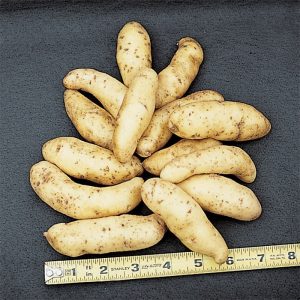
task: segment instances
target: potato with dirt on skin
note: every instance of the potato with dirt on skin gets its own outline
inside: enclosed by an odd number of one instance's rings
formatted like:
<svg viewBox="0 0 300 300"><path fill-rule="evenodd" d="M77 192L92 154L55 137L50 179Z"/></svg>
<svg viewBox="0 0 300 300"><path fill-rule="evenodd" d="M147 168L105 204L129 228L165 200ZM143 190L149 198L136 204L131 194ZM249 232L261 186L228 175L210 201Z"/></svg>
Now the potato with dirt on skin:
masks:
<svg viewBox="0 0 300 300"><path fill-rule="evenodd" d="M132 157L131 160L126 163L121 163L117 160L112 151L90 143L85 142L73 137L58 137L47 142L43 145L42 152L44 159L58 166L62 171L71 176L76 178L88 180L103 185L114 185L129 180L143 173L143 169L141 163L137 157Z"/></svg>
<svg viewBox="0 0 300 300"><path fill-rule="evenodd" d="M194 139L212 138L225 141L246 141L260 138L268 134L271 128L271 125L269 121L264 115L251 105L239 102L227 101L223 102L211 101L210 102L194 103L186 105L172 112L169 118L169 122L168 126L171 132L183 138Z"/></svg>
<svg viewBox="0 0 300 300"><path fill-rule="evenodd" d="M119 81L111 76L105 73L92 69L76 69L71 71L67 74L63 80L64 86L68 89L81 90L89 93L96 97L107 111L115 118L116 117L121 106L126 92L128 88Z"/></svg>
<svg viewBox="0 0 300 300"><path fill-rule="evenodd" d="M64 93L64 101L67 114L75 127L81 136L87 141L108 149L112 149L112 138L115 127L115 119L106 111L91 101L86 97L79 92L75 90L66 90Z"/></svg>
<svg viewBox="0 0 300 300"><path fill-rule="evenodd" d="M120 216L114 216L95 219L74 221L70 223L64 223L56 224L49 228L44 234L47 240L54 250L64 255L72 257L77 257L86 254L102 254L114 252L133 251L148 248L158 243L164 236L166 229L164 222L159 217L153 214L148 216L127 215L125 214Z"/></svg>
<svg viewBox="0 0 300 300"><path fill-rule="evenodd" d="M217 264L221 264L226 261L228 254L228 249L226 244L221 235L208 219L200 206L195 200L176 185L158 178L153 178L146 181L142 188L142 199L149 209L162 218L171 232L179 238L182 243L192 251L207 255L213 257Z"/></svg>
<svg viewBox="0 0 300 300"><path fill-rule="evenodd" d="M189 154L183 155L175 158L162 169L160 176L163 179L174 183L178 183L194 175L201 174L217 173L218 174L230 174L234 175L244 182L249 183L253 182L256 177L256 167L248 154L239 147L220 145L201 150L197 150Z"/></svg>
<svg viewBox="0 0 300 300"><path fill-rule="evenodd" d="M170 139L173 133L169 130L168 125L169 117L173 111L184 105L192 103L199 101L224 101L223 96L219 93L215 91L211 90L203 90L191 94L183 98L175 100L167 104L161 108L155 111L152 118L150 123L139 141L137 147L137 152L140 156L144 157L148 157L155 152L163 147Z"/></svg>
<svg viewBox="0 0 300 300"><path fill-rule="evenodd" d="M173 159L182 155L188 154L193 152L197 150L202 150L214 146L221 145L221 142L213 139L193 140L183 139L169 147L156 152L146 159L142 163L145 170L152 174L159 176L161 171L165 165L172 161Z"/></svg>
<svg viewBox="0 0 300 300"><path fill-rule="evenodd" d="M144 68L151 68L152 64L151 45L150 38L146 30L140 23L132 21L124 25L118 35L117 44L117 52L116 56L117 62L123 81L126 86L129 86L136 75Z"/></svg>
<svg viewBox="0 0 300 300"><path fill-rule="evenodd" d="M215 174L207 174L203 175L195 175L179 183L178 186L197 201L203 210L222 215L243 221L251 221L256 219L261 215L262 209L259 201L253 192L248 188L240 184L229 178Z"/></svg>
<svg viewBox="0 0 300 300"><path fill-rule="evenodd" d="M30 173L30 180L32 188L43 201L55 210L75 219L87 219L111 216L127 213L135 208L141 202L141 188L144 181L142 178L138 177L117 185L106 187L97 187L78 184L73 181L56 166L46 161L42 161L32 166Z"/></svg>

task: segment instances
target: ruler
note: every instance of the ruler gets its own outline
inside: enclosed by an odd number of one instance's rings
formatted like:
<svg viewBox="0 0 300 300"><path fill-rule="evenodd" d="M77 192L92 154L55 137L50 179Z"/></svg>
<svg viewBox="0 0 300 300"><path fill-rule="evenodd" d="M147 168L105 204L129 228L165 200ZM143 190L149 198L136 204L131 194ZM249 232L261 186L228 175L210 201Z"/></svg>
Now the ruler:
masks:
<svg viewBox="0 0 300 300"><path fill-rule="evenodd" d="M251 247L230 249L228 258L225 264L219 265L214 262L212 258L198 253L188 252L133 256L116 257L108 258L84 259L45 262L44 268L45 272L45 283L48 285L93 282L113 281L163 277L213 273L252 270L288 267L300 267L300 243L295 244L275 245L269 246Z"/></svg>

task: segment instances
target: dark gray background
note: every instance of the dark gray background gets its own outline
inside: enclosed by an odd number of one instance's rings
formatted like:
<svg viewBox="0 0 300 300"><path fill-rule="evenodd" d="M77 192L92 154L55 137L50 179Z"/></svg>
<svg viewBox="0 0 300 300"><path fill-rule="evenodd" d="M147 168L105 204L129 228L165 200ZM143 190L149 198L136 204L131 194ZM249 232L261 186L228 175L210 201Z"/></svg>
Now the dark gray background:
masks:
<svg viewBox="0 0 300 300"><path fill-rule="evenodd" d="M299 2L285 1L171 1L164 2L138 1L124 1L89 3L58 1L1 1L0 6L0 42L1 156L0 263L1 273L0 299L159 299L166 298L175 299L260 298L299 299L299 268L270 270L172 278L62 286L45 286L43 280L43 262L49 260L67 259L50 248L41 233L55 223L71 220L55 212L39 200L29 185L28 174L30 166L41 159L41 146L45 141L58 136L77 135L64 110L62 78L70 69L82 67L96 68L120 79L115 59L116 36L121 27L130 20L140 21L147 29L152 39L154 67L158 72L167 65L176 48L176 43L181 37L192 36L201 42L205 53L205 61L199 75L189 90L214 89L223 93L226 98L244 101L255 106L269 117L272 123L272 132L264 139L240 144L252 157L257 167L258 173L256 181L250 185L261 201L264 212L259 220L247 223L210 215L211 220L221 232L231 248L237 247L300 242L299 221L299 66ZM174 252L186 250L169 232L161 243L150 249L134 253L139 254ZM147 212L143 207L136 211Z"/></svg>

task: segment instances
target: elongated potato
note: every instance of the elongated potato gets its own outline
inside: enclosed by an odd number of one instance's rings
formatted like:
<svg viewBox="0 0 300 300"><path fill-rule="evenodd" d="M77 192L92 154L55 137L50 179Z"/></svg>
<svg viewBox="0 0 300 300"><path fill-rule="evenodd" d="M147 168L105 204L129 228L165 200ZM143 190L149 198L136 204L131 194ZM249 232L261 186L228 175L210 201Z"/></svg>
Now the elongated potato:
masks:
<svg viewBox="0 0 300 300"><path fill-rule="evenodd" d="M120 162L128 162L131 158L137 146L138 141L149 124L155 109L155 95L158 83L157 75L153 69L145 68L133 80L126 94L121 108L117 118L117 122L113 137L113 150L116 157Z"/></svg>
<svg viewBox="0 0 300 300"><path fill-rule="evenodd" d="M139 142L138 141L137 152L141 157L148 157L153 153L160 149L171 139L172 133L169 129L168 126L169 117L173 111L181 107L181 106L199 101L224 101L223 96L219 93L215 91L209 90L203 90L191 94L183 98L174 101L164 106L158 110L154 113L150 123Z"/></svg>
<svg viewBox="0 0 300 300"><path fill-rule="evenodd" d="M112 151L80 140L72 137L59 137L46 142L43 146L42 151L44 159L54 164L67 174L76 178L88 180L99 184L108 185L112 185L120 183L142 174L143 170L142 166L138 158L134 157L127 163L120 163L114 156Z"/></svg>
<svg viewBox="0 0 300 300"><path fill-rule="evenodd" d="M141 201L141 188L144 181L141 177L136 177L126 182L113 186L100 188L78 184L73 181L56 166L46 161L42 161L32 166L30 173L30 180L32 187L37 194L44 202L57 211L75 219L89 219L123 214L128 212L135 208Z"/></svg>
<svg viewBox="0 0 300 300"><path fill-rule="evenodd" d="M124 26L119 33L117 43L117 52L116 57L119 68L123 81L126 86L129 86L135 76L144 68L151 68L152 64L151 47L150 37L145 29L142 25L137 22L132 21L124 25Z"/></svg>
<svg viewBox="0 0 300 300"><path fill-rule="evenodd" d="M158 178L153 178L146 181L142 188L142 198L145 204L155 213L162 218L171 232L177 236L186 247L193 251L198 252L213 257L216 262L220 264L226 261L228 254L228 248L223 238L217 230L208 219L202 209L196 201L177 186L173 184Z"/></svg>
<svg viewBox="0 0 300 300"><path fill-rule="evenodd" d="M254 164L249 155L239 147L222 145L213 147L202 150L197 150L189 154L180 156L174 159L163 168L160 174L161 178L174 183L178 183L193 175L209 173L231 174L234 175L244 182L250 183L254 181L256 176L256 169Z"/></svg>
<svg viewBox="0 0 300 300"><path fill-rule="evenodd" d="M173 145L169 147L156 152L149 157L143 161L143 166L148 172L153 174L159 176L161 171L165 165L172 161L174 158L191 153L197 150L201 150L209 148L214 146L221 145L221 142L212 139L194 140L187 140L183 139Z"/></svg>
<svg viewBox="0 0 300 300"><path fill-rule="evenodd" d="M244 103L228 101L223 102L211 101L212 102L200 103L193 103L182 107L173 112L170 116L168 125L171 132L183 138L195 139L212 138L227 141L233 141L231 140L242 141L251 140L260 138L266 135L271 130L271 125L266 117L252 106Z"/></svg>
<svg viewBox="0 0 300 300"><path fill-rule="evenodd" d="M156 108L159 108L170 102L174 100L182 97L188 89L192 82L195 78L199 70L201 64L203 60L203 51L200 44L195 40L189 37L186 37L181 39L178 43L178 49L172 59L169 65L163 70L158 74L159 85L157 93L156 104Z"/></svg>
<svg viewBox="0 0 300 300"><path fill-rule="evenodd" d="M244 221L250 221L258 218L261 214L262 209L259 201L253 192L249 188L237 183L233 180L225 177L214 174L210 174L206 175L196 175L189 178L178 184L178 186L195 199L204 210L236 219Z"/></svg>
<svg viewBox="0 0 300 300"><path fill-rule="evenodd" d="M69 89L81 90L89 93L96 97L101 103L106 110L115 118L117 115L127 90L126 86L111 76L93 69L76 69L71 71L67 74L63 80L63 83L66 88Z"/></svg>
<svg viewBox="0 0 300 300"><path fill-rule="evenodd" d="M106 217L98 219L84 220L75 221L70 223L62 223L53 225L44 235L51 246L58 252L66 256L75 257L87 254L103 254L112 252L129 251L138 250L150 247L158 243L163 237L166 230L164 222L157 216L153 214L148 216L126 215Z"/></svg>
<svg viewBox="0 0 300 300"><path fill-rule="evenodd" d="M100 107L91 101L79 92L75 90L66 90L64 93L64 100L66 111L69 117L77 130L84 139L99 146L109 149L112 149L112 140L113 134L115 127L115 120L110 114Z"/></svg>

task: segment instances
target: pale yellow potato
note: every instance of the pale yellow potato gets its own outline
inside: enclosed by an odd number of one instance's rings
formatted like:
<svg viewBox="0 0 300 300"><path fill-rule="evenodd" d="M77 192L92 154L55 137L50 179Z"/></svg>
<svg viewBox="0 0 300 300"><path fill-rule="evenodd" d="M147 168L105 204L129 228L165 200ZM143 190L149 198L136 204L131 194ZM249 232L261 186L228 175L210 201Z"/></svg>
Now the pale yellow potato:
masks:
<svg viewBox="0 0 300 300"><path fill-rule="evenodd" d="M153 214L148 216L127 215L125 214L120 216L114 216L95 219L74 221L70 223L64 223L56 224L49 228L44 234L47 240L54 250L66 256L75 257L87 254L103 254L113 252L118 252L138 250L148 248L158 243L164 236L166 229L164 222L159 217Z"/></svg>
<svg viewBox="0 0 300 300"><path fill-rule="evenodd" d="M211 90L203 90L191 94L183 98L175 100L159 109L155 111L149 125L141 138L138 143L137 152L140 156L145 157L149 157L153 153L160 149L171 139L172 133L169 129L168 126L169 117L172 112L184 105L192 103L199 101L224 101L223 96L219 93L215 91Z"/></svg>
<svg viewBox="0 0 300 300"><path fill-rule="evenodd" d="M32 188L43 201L55 210L75 219L87 219L111 216L123 214L128 212L135 208L141 201L141 188L144 181L141 177L137 177L125 182L114 186L104 187L97 187L78 184L73 181L56 166L46 161L42 161L32 166L30 173L30 180Z"/></svg>
<svg viewBox="0 0 300 300"><path fill-rule="evenodd" d="M159 108L174 100L181 98L186 92L198 73L201 64L203 60L203 51L200 44L195 40L189 37L186 37L181 39L178 43L178 49L172 59L169 65L159 73L158 77L159 83L156 100L156 108Z"/></svg>
<svg viewBox="0 0 300 300"><path fill-rule="evenodd" d="M97 145L108 149L112 149L112 140L113 134L115 127L115 119L106 111L91 101L86 97L79 92L75 90L66 90L64 93L64 99L65 107L67 114L75 127L81 136L86 140Z"/></svg>
<svg viewBox="0 0 300 300"><path fill-rule="evenodd" d="M118 35L116 57L119 68L123 81L126 86L130 85L133 79L144 67L151 68L152 64L151 45L150 38L146 30L140 23L132 21L124 25Z"/></svg>
<svg viewBox="0 0 300 300"><path fill-rule="evenodd" d="M233 218L238 220L247 221L255 220L261 215L262 209L259 201L254 193L248 188L238 183L231 179L215 174L210 174L206 175L196 175L189 178L177 185L196 200L203 210Z"/></svg>
<svg viewBox="0 0 300 300"><path fill-rule="evenodd" d="M189 154L183 155L175 158L162 169L160 176L163 179L174 183L178 183L194 175L201 174L217 173L220 174L230 174L234 175L244 182L250 183L254 181L256 177L256 167L248 154L239 147L221 145L202 150L197 150Z"/></svg>
<svg viewBox="0 0 300 300"><path fill-rule="evenodd" d="M63 83L66 88L69 89L81 90L89 93L96 97L107 111L115 118L117 115L120 108L126 92L128 88L116 79L109 75L98 71L93 69L76 69L71 71L67 74L63 80Z"/></svg>
<svg viewBox="0 0 300 300"><path fill-rule="evenodd" d="M47 142L43 145L42 152L44 159L54 164L67 174L76 178L88 180L99 184L108 185L112 185L120 183L142 174L143 170L142 166L137 157L133 157L128 163L120 163L115 157L112 151L90 143L84 142L76 138L70 137L58 137Z"/></svg>
<svg viewBox="0 0 300 300"><path fill-rule="evenodd" d="M134 78L126 94L121 108L116 121L116 125L113 137L113 150L116 157L120 162L128 162L132 157L136 149L138 141L148 126L150 122L155 109L155 96L158 84L157 74L153 69L145 68Z"/></svg>
<svg viewBox="0 0 300 300"><path fill-rule="evenodd" d="M212 138L225 141L244 141L256 139L263 137L270 131L271 125L268 119L260 112L252 106L244 103L228 101L223 102L211 101L210 102L194 103L183 106L172 113L169 118L169 123L168 125L171 132L183 138L195 139Z"/></svg>
<svg viewBox="0 0 300 300"><path fill-rule="evenodd" d="M171 232L179 238L182 243L192 251L204 254L213 257L218 264L222 264L226 261L228 254L228 249L226 244L221 235L208 219L200 206L195 200L176 185L160 179L158 178L153 178L146 181L142 188L142 199L149 209L162 218Z"/></svg>
<svg viewBox="0 0 300 300"><path fill-rule="evenodd" d="M173 145L169 147L156 152L149 157L143 161L143 166L145 170L152 174L159 176L161 171L165 165L172 161L175 158L179 156L191 153L197 150L207 149L207 148L219 145L221 145L221 142L213 139L193 140L189 140L183 139Z"/></svg>

